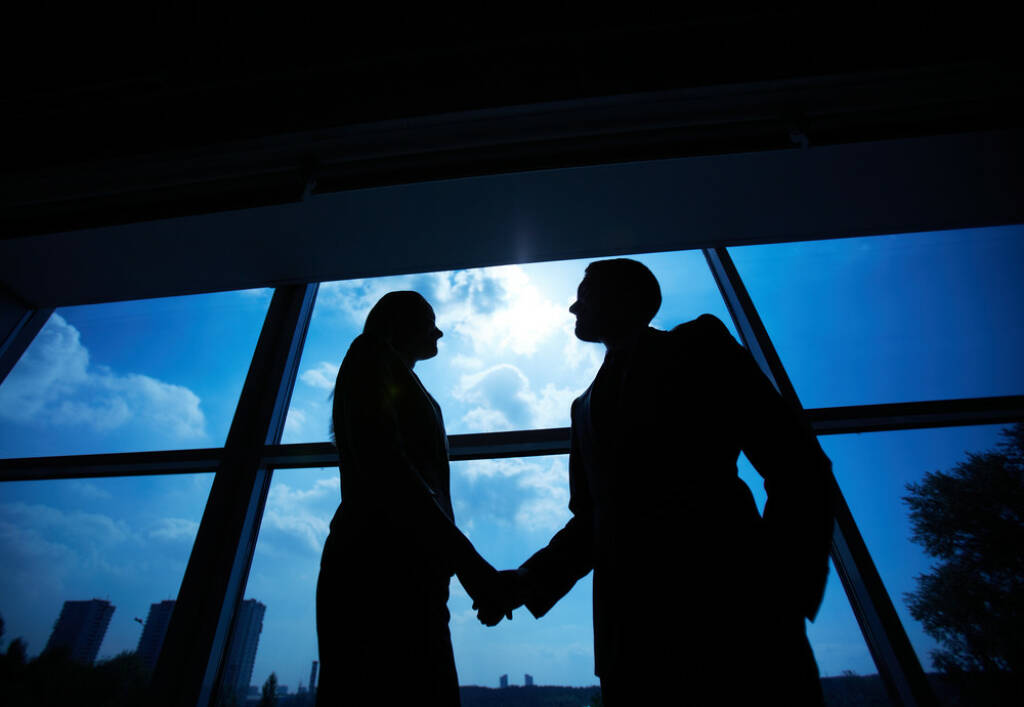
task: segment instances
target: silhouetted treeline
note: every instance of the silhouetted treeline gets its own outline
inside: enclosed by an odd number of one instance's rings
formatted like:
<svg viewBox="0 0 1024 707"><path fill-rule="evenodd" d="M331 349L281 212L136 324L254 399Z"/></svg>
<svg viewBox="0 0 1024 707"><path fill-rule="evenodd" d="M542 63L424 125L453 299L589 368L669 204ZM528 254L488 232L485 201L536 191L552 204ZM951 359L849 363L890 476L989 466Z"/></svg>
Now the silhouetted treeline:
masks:
<svg viewBox="0 0 1024 707"><path fill-rule="evenodd" d="M551 686L511 686L507 688L491 688L475 686L460 686L461 707L589 707L593 702L594 698L600 695L600 688L596 686L585 687Z"/></svg>
<svg viewBox="0 0 1024 707"><path fill-rule="evenodd" d="M981 673L968 674L963 673L956 677L935 673L926 675L941 707L999 707L1019 704L1020 696L1009 681ZM850 675L823 678L821 682L827 707L891 707L892 703L881 679L877 674L862 676Z"/></svg>
<svg viewBox="0 0 1024 707"><path fill-rule="evenodd" d="M543 686L496 688L462 686L460 690L462 707L587 707L599 703L600 687L586 687ZM992 707L1018 704L1019 696L1009 685L993 682L989 675L962 675L960 680L938 674L931 674L927 677L942 707ZM822 687L827 707L891 707L892 702L879 675L848 675L822 678ZM688 695L684 680L668 692L677 696L682 704ZM984 698L978 702L979 693L984 694Z"/></svg>
<svg viewBox="0 0 1024 707"><path fill-rule="evenodd" d="M150 678L149 672L135 653L126 652L107 660L100 661L93 665L84 665L71 660L66 651L53 651L45 653L31 660L19 661L8 653L0 657L0 702L11 707L113 707L123 705L141 705L146 703L146 692Z"/></svg>

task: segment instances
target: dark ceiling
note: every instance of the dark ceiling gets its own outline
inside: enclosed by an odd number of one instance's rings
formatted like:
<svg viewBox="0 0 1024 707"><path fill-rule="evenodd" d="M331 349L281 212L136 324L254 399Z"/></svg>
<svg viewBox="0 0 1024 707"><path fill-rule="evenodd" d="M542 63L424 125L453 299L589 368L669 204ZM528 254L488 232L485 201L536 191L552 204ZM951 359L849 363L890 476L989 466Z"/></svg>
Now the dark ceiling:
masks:
<svg viewBox="0 0 1024 707"><path fill-rule="evenodd" d="M585 16L566 12L527 16L514 6L447 13L431 11L333 12L292 3L264 16L184 3L138 3L130 9L99 11L91 4L70 12L45 3L14 16L10 25L20 37L1 106L7 123L0 219L6 237L296 200L304 193L520 169L789 147L793 129L817 144L1019 125L1020 73L1010 64L1009 18L931 9L927 15L889 9L877 15L864 4L820 10L765 4L757 10L722 2L675 12L606 10ZM438 136L436 116L489 113L504 116L502 127L487 126L467 140L458 128ZM561 105L577 105L572 120L514 121L515 106ZM608 97L620 99L610 116L591 105ZM387 136L367 135L367 126L386 126ZM629 110L631 96L648 97L640 109ZM749 97L741 101L721 99L738 92Z"/></svg>
<svg viewBox="0 0 1024 707"><path fill-rule="evenodd" d="M959 6L924 13L865 4L773 5L706 4L675 11L614 8L586 15L546 9L542 17L513 5L443 13L433 9L322 7L288 3L270 14L206 3L149 2L111 10L80 2L72 10L44 1L6 9L3 158L0 162L0 292L31 308L494 264L719 245L1018 223L1024 221L1022 92L1016 17ZM589 171L543 170L590 165Z"/></svg>

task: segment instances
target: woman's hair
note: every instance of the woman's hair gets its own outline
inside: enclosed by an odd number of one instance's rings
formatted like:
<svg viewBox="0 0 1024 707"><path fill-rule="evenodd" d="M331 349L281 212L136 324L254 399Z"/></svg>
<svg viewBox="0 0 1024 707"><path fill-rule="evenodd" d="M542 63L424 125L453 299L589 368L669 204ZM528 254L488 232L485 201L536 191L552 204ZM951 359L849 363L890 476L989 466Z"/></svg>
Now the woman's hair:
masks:
<svg viewBox="0 0 1024 707"><path fill-rule="evenodd" d="M414 323L416 317L422 314L431 307L422 295L414 291L393 291L382 296L369 312L363 329L363 335L382 340L390 343L397 332ZM334 422L332 413L329 429L330 439L336 445ZM332 402L336 391L332 391L329 397Z"/></svg>
<svg viewBox="0 0 1024 707"><path fill-rule="evenodd" d="M417 291L394 291L386 294L373 306L368 315L363 330L364 334L390 341L394 335L396 331L408 325L430 305Z"/></svg>

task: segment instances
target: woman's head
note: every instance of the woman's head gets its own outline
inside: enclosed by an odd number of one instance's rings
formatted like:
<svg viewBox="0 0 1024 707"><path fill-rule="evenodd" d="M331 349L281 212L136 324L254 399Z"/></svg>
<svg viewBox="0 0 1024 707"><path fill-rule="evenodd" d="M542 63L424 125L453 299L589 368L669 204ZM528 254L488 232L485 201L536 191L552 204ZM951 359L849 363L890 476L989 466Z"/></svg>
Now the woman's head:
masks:
<svg viewBox="0 0 1024 707"><path fill-rule="evenodd" d="M362 333L388 341L411 366L417 361L431 358L437 354L437 341L443 334L435 325L435 317L432 307L420 294L414 291L395 291L386 294L376 303L369 313Z"/></svg>

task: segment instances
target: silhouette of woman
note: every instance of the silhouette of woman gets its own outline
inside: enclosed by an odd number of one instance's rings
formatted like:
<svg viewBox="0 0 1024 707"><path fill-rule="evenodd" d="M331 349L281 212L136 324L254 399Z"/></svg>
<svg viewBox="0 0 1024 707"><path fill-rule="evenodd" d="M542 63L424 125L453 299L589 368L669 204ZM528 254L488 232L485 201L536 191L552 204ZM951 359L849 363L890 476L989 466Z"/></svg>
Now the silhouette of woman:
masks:
<svg viewBox="0 0 1024 707"><path fill-rule="evenodd" d="M371 309L362 334L353 341L339 370L333 400L333 433L339 453L342 501L331 523L323 554L317 589L317 623L321 668L317 705L423 704L459 705L458 684L448 626L448 586L453 572L476 602L493 595L498 573L480 556L454 523L450 494L447 439L440 409L412 370L416 362L436 356L440 333L430 304L415 291L389 292Z"/></svg>

